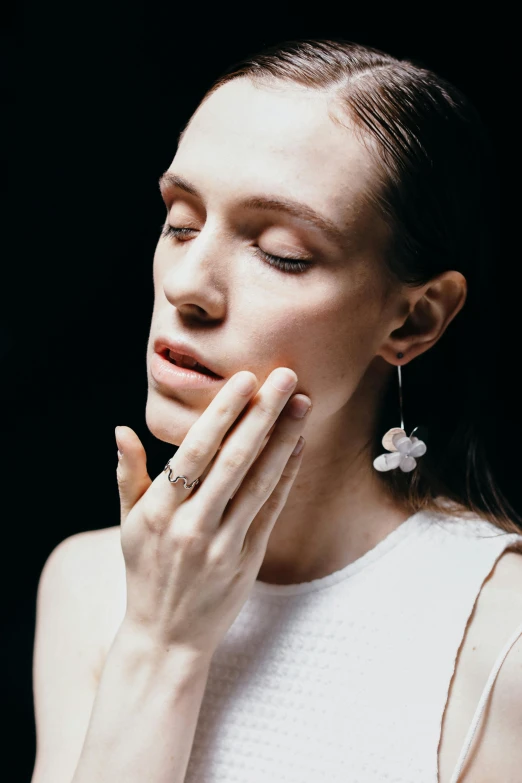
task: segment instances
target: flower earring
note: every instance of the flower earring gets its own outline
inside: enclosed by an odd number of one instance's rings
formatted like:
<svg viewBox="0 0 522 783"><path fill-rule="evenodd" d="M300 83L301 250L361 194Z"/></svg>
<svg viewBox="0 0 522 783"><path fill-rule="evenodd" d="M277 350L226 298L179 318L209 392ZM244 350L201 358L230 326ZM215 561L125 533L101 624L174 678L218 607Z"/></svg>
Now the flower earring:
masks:
<svg viewBox="0 0 522 783"><path fill-rule="evenodd" d="M391 453L379 455L373 462L374 468L382 473L399 467L402 472L411 472L417 465L417 459L425 454L427 450L426 443L413 435L419 427L416 427L408 437L404 428L401 366L398 365L399 395L401 422L401 427L393 428L387 431L382 440L382 445ZM402 359L405 355L401 352L397 354L397 358Z"/></svg>

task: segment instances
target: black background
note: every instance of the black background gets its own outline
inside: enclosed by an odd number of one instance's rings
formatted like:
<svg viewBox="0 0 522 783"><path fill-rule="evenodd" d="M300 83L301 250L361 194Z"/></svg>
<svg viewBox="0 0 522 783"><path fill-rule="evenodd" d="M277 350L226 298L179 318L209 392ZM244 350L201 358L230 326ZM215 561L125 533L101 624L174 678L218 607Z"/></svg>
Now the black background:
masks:
<svg viewBox="0 0 522 783"><path fill-rule="evenodd" d="M145 351L153 299L152 258L164 212L156 181L173 159L178 133L213 80L231 63L266 45L298 37L343 37L418 61L456 83L475 102L489 128L497 152L498 176L495 270L484 314L495 336L493 355L484 354L484 379L494 379L497 403L484 413L498 433L495 468L520 513L522 507L516 463L521 432L518 416L518 367L521 341L518 266L519 215L515 188L519 130L515 119L519 75L508 34L511 24L501 7L472 19L457 8L401 7L385 15L373 4L355 11L346 4L316 4L316 8L289 3L214 5L145 2L144 3L27 4L5 16L4 46L5 169L9 179L4 208L0 346L2 366L1 399L3 474L3 567L2 676L4 712L14 739L5 750L1 766L11 780L30 780L35 749L31 670L37 584L45 559L61 539L80 531L119 524L114 427L120 423L133 427L146 447L150 475L156 475L172 453L172 447L154 440L145 425L146 380Z"/></svg>

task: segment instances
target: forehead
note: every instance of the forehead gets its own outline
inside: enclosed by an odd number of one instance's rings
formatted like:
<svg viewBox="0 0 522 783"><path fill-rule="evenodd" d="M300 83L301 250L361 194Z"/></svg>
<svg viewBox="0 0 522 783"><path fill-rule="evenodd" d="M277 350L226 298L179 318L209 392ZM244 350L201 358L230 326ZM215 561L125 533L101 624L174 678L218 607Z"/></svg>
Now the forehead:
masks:
<svg viewBox="0 0 522 783"><path fill-rule="evenodd" d="M369 154L343 117L344 127L331 119L331 113L338 115L332 96L307 88L279 83L275 87L255 86L249 79L237 79L220 87L194 113L177 150L173 167L189 179L196 179L200 188L212 193L213 188L232 188L236 197L260 190L276 195L300 198L319 210L329 210L332 217L347 221L351 212L358 209L368 188L375 184L376 176Z"/></svg>

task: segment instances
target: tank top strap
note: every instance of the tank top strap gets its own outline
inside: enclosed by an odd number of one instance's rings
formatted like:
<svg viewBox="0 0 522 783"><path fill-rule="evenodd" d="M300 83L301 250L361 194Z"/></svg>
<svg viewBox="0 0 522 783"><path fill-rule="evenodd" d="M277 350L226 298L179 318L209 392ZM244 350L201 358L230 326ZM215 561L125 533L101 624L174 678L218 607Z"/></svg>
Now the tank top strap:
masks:
<svg viewBox="0 0 522 783"><path fill-rule="evenodd" d="M522 636L522 624L518 626L501 651L494 664L480 698L466 737L459 757L455 769L451 778L450 783L458 783L458 779L462 770L474 737L487 703L489 696L494 684L499 671L508 653L517 640Z"/></svg>

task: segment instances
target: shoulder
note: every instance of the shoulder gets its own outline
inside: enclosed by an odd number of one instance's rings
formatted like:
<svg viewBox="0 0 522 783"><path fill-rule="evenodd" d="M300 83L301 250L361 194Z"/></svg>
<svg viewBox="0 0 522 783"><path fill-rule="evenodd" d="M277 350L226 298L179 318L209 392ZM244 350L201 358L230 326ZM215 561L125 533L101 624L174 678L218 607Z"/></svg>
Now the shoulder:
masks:
<svg viewBox="0 0 522 783"><path fill-rule="evenodd" d="M73 560L77 563L82 561L95 551L99 554L104 554L109 548L114 548L120 537L120 526L113 526L105 528L78 532L67 537L58 543L51 552L45 564L45 568L49 568L49 564L56 565L65 565Z"/></svg>
<svg viewBox="0 0 522 783"><path fill-rule="evenodd" d="M522 602L522 536L521 541L507 548L499 557L487 581L494 591L506 592L511 594L513 598L519 597Z"/></svg>
<svg viewBox="0 0 522 783"><path fill-rule="evenodd" d="M99 681L103 651L112 641L119 625L123 606L121 584L124 571L123 554L118 555L119 535L118 528L77 533L61 541L48 556L39 579L33 659L33 687L35 726L37 735L34 780L71 780L85 736Z"/></svg>
<svg viewBox="0 0 522 783"><path fill-rule="evenodd" d="M509 548L499 558L483 589L486 593L487 616L490 633L500 626L503 630L501 646L498 650L498 654L518 628L522 627L522 552ZM504 696L515 711L518 718L518 727L522 726L522 632L514 643L501 667L497 679L499 690L503 688ZM502 616L508 618L507 623L501 621Z"/></svg>
<svg viewBox="0 0 522 783"><path fill-rule="evenodd" d="M95 591L91 598L95 601L98 593L124 571L124 562L120 542L120 526L114 526L97 530L80 532L63 539L52 551L45 562L40 579L41 584L51 589L67 582L70 589L79 591L87 586Z"/></svg>
<svg viewBox="0 0 522 783"><path fill-rule="evenodd" d="M483 727L478 726L476 736L480 740L474 761L474 770L480 770L483 776L490 770L493 779L501 770L505 780L516 780L515 772L522 767L522 747L519 740L522 727L522 632L509 650L498 672L483 715ZM517 629L522 626L522 552L510 546L498 559L481 591L478 609L479 632L472 647L476 665L475 672L480 672L479 683L481 692L502 650Z"/></svg>
<svg viewBox="0 0 522 783"><path fill-rule="evenodd" d="M63 616L72 617L75 624L83 626L81 633L88 633L93 651L93 667L97 670L112 642L125 610L125 566L120 541L120 525L112 527L77 533L65 538L53 549L44 566L40 579L38 601L46 606L59 604Z"/></svg>

